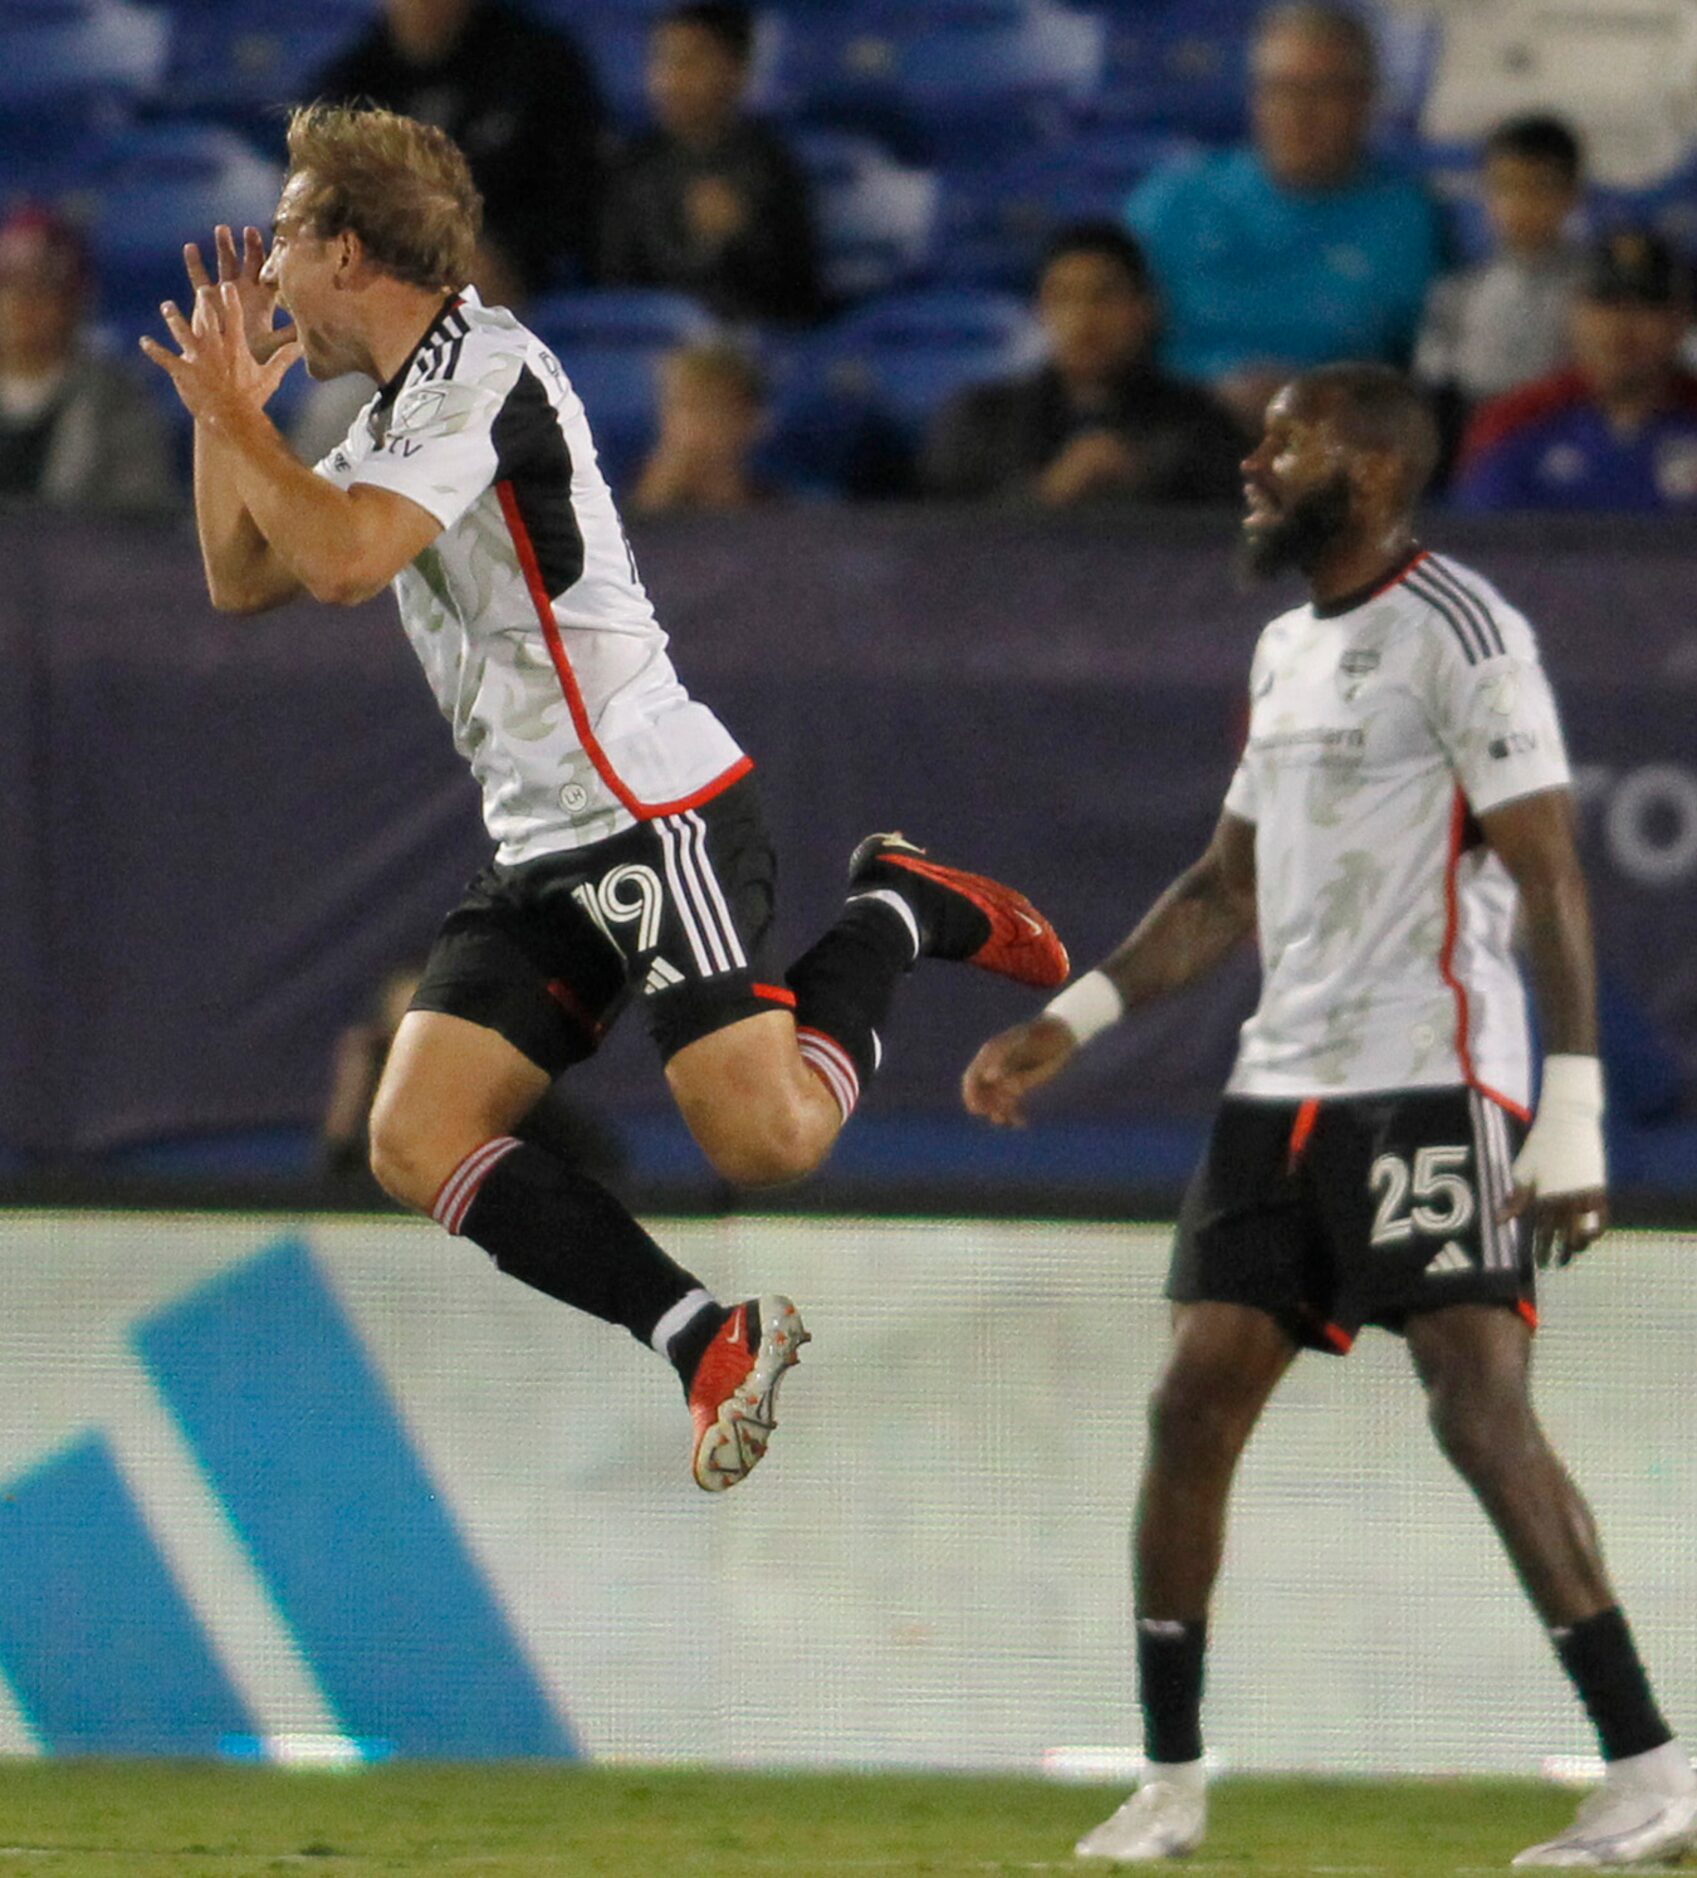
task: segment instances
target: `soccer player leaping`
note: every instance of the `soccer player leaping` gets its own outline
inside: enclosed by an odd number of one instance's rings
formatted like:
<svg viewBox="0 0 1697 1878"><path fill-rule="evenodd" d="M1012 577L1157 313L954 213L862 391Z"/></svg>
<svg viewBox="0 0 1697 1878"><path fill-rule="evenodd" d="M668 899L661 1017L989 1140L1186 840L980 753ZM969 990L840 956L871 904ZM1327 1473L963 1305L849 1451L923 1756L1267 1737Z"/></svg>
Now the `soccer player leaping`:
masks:
<svg viewBox="0 0 1697 1878"><path fill-rule="evenodd" d="M1125 1010L1203 976L1253 932L1262 951L1263 987L1179 1225L1167 1294L1175 1301L1173 1351L1154 1395L1135 1539L1135 1617L1147 1764L1143 1786L1077 1848L1083 1858L1135 1862L1183 1855L1202 1842L1206 1810L1200 1723L1206 1624L1234 1466L1267 1400L1302 1346L1344 1353L1364 1323L1401 1331L1426 1392L1435 1435L1492 1520L1598 1732L1608 1775L1567 1833L1519 1854L1517 1865L1585 1867L1642 1863L1676 1854L1697 1828L1697 1778L1658 1710L1600 1553L1590 1512L1541 1430L1528 1394L1535 1263L1566 1262L1603 1232L1606 1202L1591 932L1561 731L1530 626L1484 579L1415 543L1413 515L1438 450L1431 416L1406 382L1385 367L1337 366L1308 373L1277 393L1245 470L1245 555L1256 573L1300 569L1311 600L1268 625L1252 662L1249 739L1209 847L1110 956L1030 1021L986 1043L965 1075L966 1106L1000 1124L1018 1123L1025 1099ZM1519 902L1547 1057L1535 1119L1525 1003L1510 946Z"/></svg>
<svg viewBox="0 0 1697 1878"><path fill-rule="evenodd" d="M373 1172L393 1197L481 1245L502 1271L647 1341L678 1369L694 1420L693 1477L711 1491L739 1482L766 1450L777 1385L807 1335L792 1302L774 1294L724 1309L596 1182L513 1132L555 1075L590 1055L629 999L642 1002L679 1109L714 1168L738 1185L791 1181L822 1162L873 1070L894 987L920 956L965 961L1033 986L1063 982L1066 954L1048 922L1011 889L934 862L899 836L872 835L854 851L845 909L815 946L782 973L770 956L775 870L747 755L678 681L597 461L583 407L555 356L507 310L483 306L466 283L481 213L462 153L442 132L386 111L315 107L296 112L269 256L257 231L218 230L216 283L189 247L194 313L163 309L175 348L142 340L194 418L196 517L211 598L221 610L257 612L300 594L351 606L392 584L404 625L478 784L497 855L444 923L374 1099ZM382 387L316 471L296 460L263 408L297 355L317 379L364 370Z"/></svg>

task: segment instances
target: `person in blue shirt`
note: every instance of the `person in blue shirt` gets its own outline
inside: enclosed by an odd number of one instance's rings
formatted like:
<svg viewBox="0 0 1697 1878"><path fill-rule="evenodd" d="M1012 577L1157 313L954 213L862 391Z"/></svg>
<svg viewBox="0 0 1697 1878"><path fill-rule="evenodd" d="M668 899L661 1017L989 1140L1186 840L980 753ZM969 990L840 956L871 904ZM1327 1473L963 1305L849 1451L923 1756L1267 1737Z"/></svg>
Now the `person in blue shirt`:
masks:
<svg viewBox="0 0 1697 1878"><path fill-rule="evenodd" d="M1461 470L1451 498L1454 507L1471 511L1603 511L1619 513L1697 513L1697 378L1681 367L1681 350L1693 317L1688 273L1665 242L1648 230L1621 228L1608 235L1591 253L1570 320L1571 367L1495 399L1479 411L1463 440Z"/></svg>
<svg viewBox="0 0 1697 1878"><path fill-rule="evenodd" d="M1295 371L1344 358L1407 364L1441 255L1440 223L1423 187L1369 153L1368 138L1376 81L1375 45L1361 17L1341 6L1303 3L1277 6L1261 18L1252 50L1252 143L1177 161L1156 170L1129 199L1126 217L1150 258L1167 311L1163 365L1179 375L1208 382L1242 414L1258 420L1268 398Z"/></svg>

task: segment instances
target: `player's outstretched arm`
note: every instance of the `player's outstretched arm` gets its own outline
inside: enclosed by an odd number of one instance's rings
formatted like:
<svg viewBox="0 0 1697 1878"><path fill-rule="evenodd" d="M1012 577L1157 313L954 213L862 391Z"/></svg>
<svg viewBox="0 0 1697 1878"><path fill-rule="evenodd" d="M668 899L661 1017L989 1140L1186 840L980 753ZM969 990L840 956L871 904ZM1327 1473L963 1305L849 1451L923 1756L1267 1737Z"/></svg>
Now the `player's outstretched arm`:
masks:
<svg viewBox="0 0 1697 1878"><path fill-rule="evenodd" d="M1608 1220L1593 940L1588 895L1577 849L1573 799L1566 789L1550 789L1506 804L1481 816L1483 832L1519 887L1534 994L1546 1055L1539 1109L1513 1169L1517 1185L1505 1212L1510 1217L1530 1212L1538 1263L1565 1263L1601 1235Z"/></svg>
<svg viewBox="0 0 1697 1878"><path fill-rule="evenodd" d="M1256 893L1253 825L1228 811L1222 814L1205 854L1166 889L1126 939L1102 965L1069 985L1035 1018L996 1036L981 1047L963 1077L963 1100L968 1111L1002 1126L1023 1126L1026 1097L1058 1076L1080 1046L1126 1011L1205 976L1254 930Z"/></svg>

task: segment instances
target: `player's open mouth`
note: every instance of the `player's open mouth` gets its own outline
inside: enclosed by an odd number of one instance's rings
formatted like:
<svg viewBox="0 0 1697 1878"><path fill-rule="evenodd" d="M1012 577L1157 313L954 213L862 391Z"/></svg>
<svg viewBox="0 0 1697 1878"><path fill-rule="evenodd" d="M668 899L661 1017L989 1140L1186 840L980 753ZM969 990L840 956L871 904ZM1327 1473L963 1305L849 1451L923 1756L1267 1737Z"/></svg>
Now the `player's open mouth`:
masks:
<svg viewBox="0 0 1697 1878"><path fill-rule="evenodd" d="M1278 518L1279 510L1276 501L1268 491L1256 485L1245 485L1244 493L1246 506L1245 521L1246 525L1270 523Z"/></svg>

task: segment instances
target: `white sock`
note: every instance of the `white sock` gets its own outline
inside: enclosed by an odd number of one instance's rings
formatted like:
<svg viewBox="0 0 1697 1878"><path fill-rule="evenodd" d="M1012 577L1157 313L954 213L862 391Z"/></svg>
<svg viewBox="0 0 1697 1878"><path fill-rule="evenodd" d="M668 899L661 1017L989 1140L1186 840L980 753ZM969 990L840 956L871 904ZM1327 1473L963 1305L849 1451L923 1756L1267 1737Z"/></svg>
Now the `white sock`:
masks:
<svg viewBox="0 0 1697 1878"><path fill-rule="evenodd" d="M1697 1788L1697 1771L1693 1767L1688 1753L1677 1738L1654 1749L1607 1763L1606 1778L1610 1783L1676 1794L1688 1793Z"/></svg>
<svg viewBox="0 0 1697 1878"><path fill-rule="evenodd" d="M1159 1782L1199 1792L1206 1787L1205 1763L1201 1758L1179 1763L1163 1763L1151 1760L1145 1761L1141 1784L1151 1785Z"/></svg>
<svg viewBox="0 0 1697 1878"><path fill-rule="evenodd" d="M669 1357L669 1344L701 1311L716 1302L704 1287L697 1287L667 1310L655 1325L650 1341L655 1351L663 1357Z"/></svg>

